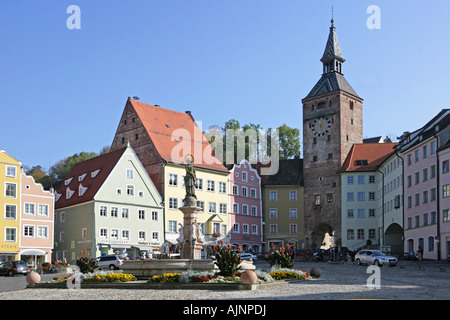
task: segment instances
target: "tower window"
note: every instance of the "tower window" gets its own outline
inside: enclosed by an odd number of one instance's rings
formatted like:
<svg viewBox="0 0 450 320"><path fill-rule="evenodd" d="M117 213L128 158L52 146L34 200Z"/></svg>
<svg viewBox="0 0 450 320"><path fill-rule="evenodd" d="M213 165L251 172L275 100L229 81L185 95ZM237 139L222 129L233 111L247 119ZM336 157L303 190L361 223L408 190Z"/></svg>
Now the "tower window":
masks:
<svg viewBox="0 0 450 320"><path fill-rule="evenodd" d="M349 102L350 110L353 110L354 108L354 102L352 101Z"/></svg>

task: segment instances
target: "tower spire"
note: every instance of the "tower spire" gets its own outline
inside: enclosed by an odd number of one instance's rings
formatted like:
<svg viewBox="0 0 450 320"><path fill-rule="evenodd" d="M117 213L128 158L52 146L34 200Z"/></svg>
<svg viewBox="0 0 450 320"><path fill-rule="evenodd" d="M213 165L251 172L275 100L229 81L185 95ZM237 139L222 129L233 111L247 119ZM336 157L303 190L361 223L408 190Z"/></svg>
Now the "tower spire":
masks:
<svg viewBox="0 0 450 320"><path fill-rule="evenodd" d="M342 74L342 64L345 60L342 54L339 44L336 32L336 29L334 25L334 8L332 8L332 15L330 31L325 50L323 55L320 61L323 63L323 73L337 72Z"/></svg>

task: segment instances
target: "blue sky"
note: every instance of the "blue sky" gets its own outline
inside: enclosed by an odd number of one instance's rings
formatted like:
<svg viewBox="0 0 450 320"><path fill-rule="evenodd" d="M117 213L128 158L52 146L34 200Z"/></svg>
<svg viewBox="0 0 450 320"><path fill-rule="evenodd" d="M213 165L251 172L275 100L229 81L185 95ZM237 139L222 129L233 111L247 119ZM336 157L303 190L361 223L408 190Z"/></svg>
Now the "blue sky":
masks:
<svg viewBox="0 0 450 320"><path fill-rule="evenodd" d="M144 102L179 111L191 110L196 120L202 121L204 130L213 125L223 126L225 121L234 118L242 124L257 123L266 128L287 125L301 129L302 123L301 99L306 96L321 76L322 66L320 61L329 32L332 3L339 42L346 61L343 67L345 77L364 101L364 137L391 135L395 138L405 131L412 131L423 125L443 108L448 108L450 42L448 36L449 1L322 0L318 1L274 0L44 0L0 0L0 102L1 108L0 147L28 166L41 165L46 168L63 158L82 151L97 151L112 142L127 97L138 96ZM68 5L79 5L81 12L81 30L69 30L66 25ZM369 30L365 22L371 15L365 12L370 5L377 5L381 10L381 30Z"/></svg>

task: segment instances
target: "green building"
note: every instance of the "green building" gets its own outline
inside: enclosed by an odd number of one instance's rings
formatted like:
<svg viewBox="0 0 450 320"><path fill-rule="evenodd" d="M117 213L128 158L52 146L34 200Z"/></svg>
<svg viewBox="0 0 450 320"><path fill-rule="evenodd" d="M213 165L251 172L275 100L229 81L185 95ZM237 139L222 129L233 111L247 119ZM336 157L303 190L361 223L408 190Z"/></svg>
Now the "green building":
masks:
<svg viewBox="0 0 450 320"><path fill-rule="evenodd" d="M62 260L73 264L82 253L96 257L107 254L118 253L127 253L130 259L149 254L159 249L164 243L164 213L162 205L162 198L132 148L128 146L82 162L75 165L60 188L55 192L55 242L53 260Z"/></svg>

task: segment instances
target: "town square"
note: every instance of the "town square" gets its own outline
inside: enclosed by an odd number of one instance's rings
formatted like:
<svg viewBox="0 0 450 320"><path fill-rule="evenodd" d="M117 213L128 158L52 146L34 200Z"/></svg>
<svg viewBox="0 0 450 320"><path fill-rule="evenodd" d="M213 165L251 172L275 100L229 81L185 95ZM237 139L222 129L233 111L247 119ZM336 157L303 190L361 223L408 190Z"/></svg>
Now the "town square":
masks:
<svg viewBox="0 0 450 320"><path fill-rule="evenodd" d="M417 1L278 1L134 0L125 2L76 0L66 1L0 2L2 50L0 56L2 111L0 156L0 301L54 301L142 301L178 300L170 315L219 317L274 316L275 300L291 308L297 300L447 300L450 295L450 112L447 106L449 41L442 34L450 5L443 1L427 4Z"/></svg>

